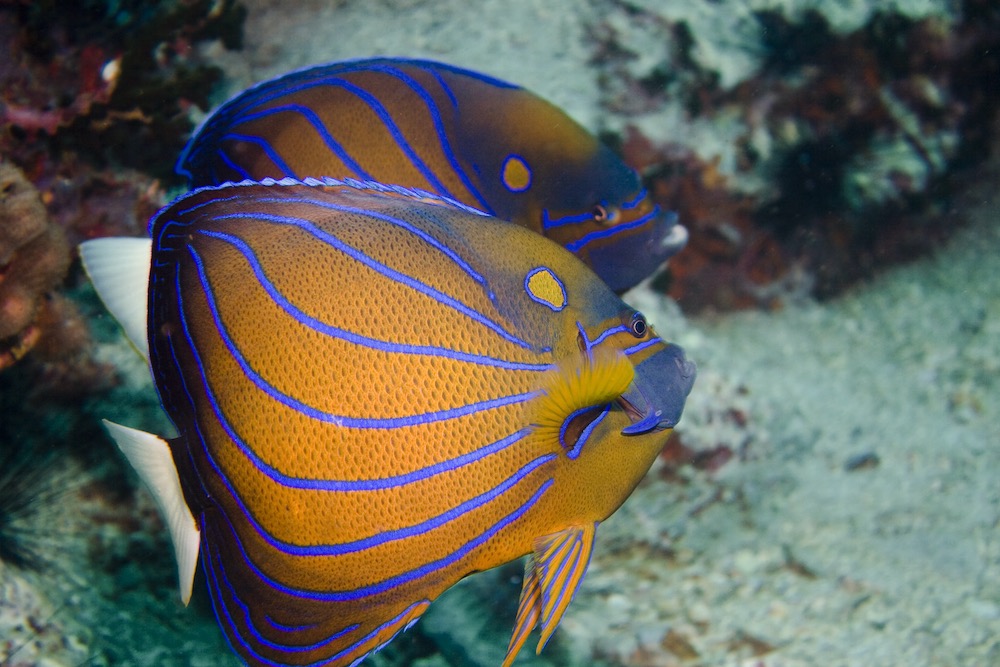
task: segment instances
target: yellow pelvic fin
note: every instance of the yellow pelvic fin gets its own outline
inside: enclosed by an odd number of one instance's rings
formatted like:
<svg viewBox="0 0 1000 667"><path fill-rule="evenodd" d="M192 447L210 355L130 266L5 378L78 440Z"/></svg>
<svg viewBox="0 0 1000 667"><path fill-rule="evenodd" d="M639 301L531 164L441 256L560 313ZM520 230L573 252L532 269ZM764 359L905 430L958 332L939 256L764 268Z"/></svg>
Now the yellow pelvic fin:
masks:
<svg viewBox="0 0 1000 667"><path fill-rule="evenodd" d="M634 368L624 353L615 349L595 348L590 355L580 354L560 364L543 389L543 395L538 401L534 421L536 425L536 434L547 443L565 447L560 438L565 420L580 409L602 406L620 397L630 385L634 376Z"/></svg>
<svg viewBox="0 0 1000 667"><path fill-rule="evenodd" d="M591 557L597 523L573 527L536 539L534 553L528 557L514 629L502 667L509 667L536 625L541 627L541 636L535 652L540 652L553 634L584 576Z"/></svg>

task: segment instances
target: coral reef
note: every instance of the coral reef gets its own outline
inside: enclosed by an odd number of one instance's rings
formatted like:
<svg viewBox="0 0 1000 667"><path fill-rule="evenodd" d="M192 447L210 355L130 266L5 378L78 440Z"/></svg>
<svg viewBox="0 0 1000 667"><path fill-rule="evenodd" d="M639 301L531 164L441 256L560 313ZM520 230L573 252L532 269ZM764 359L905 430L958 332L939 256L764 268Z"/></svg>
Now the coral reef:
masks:
<svg viewBox="0 0 1000 667"><path fill-rule="evenodd" d="M13 364L38 342L40 331L36 324L40 312L47 307L47 297L64 276L69 262L69 252L64 235L60 229L51 223L38 192L17 168L7 162L0 162L0 370Z"/></svg>
<svg viewBox="0 0 1000 667"><path fill-rule="evenodd" d="M793 13L769 9L766 2L704 11L645 3L609 2L610 12L590 29L610 136L620 135L626 160L648 169L651 185L693 231L689 250L671 264L670 292L689 308L773 307L805 295L831 296L888 264L910 259L940 245L960 222L948 205L955 193L956 171L986 159L992 114L1000 97L1000 88L981 84L1000 78L1000 11L981 0L969 0L954 8L951 3L902 4L883 10L855 2L856 16L830 4L804 5ZM711 16L719 21L718 29L704 29Z"/></svg>
<svg viewBox="0 0 1000 667"><path fill-rule="evenodd" d="M74 399L111 386L116 382L116 372L112 365L95 360L88 328L74 303L57 291L66 274L72 254L63 229L70 229L73 245L83 238L103 232L106 225L113 231L136 232L140 228L124 210L131 202L124 189L118 188L102 215L92 183L86 199L91 205L83 205L80 188L66 188L77 196L61 202L50 190L43 195L25 177L21 171L9 163L0 162L0 371L12 366L30 352L32 361L24 372L32 379L27 398ZM50 216L42 200L49 202L56 215Z"/></svg>
<svg viewBox="0 0 1000 667"><path fill-rule="evenodd" d="M84 239L107 235L139 235L150 215L164 202L161 180L174 178L171 166L193 125L187 112L192 104L208 107L208 96L221 71L216 67L194 62L194 44L216 39L227 48L239 48L245 11L232 0L169 1L157 3L84 1L69 13L61 3L49 1L0 4L0 40L5 52L0 61L0 186L0 370L11 366L33 348L32 362L25 371L32 379L32 397L69 399L110 387L115 381L114 368L94 360L86 327L75 306L56 291L73 257L71 249ZM80 275L76 270L70 277L71 284Z"/></svg>
<svg viewBox="0 0 1000 667"><path fill-rule="evenodd" d="M0 70L0 152L24 167L43 153L76 152L99 164L109 163L138 168L163 178L171 178L173 162L192 126L186 112L191 104L208 107L208 95L220 76L219 68L190 61L193 43L217 38L228 48L239 48L244 10L232 0L146 3L133 0L113 3L87 0L68 13L60 2L47 1L0 6L0 41L9 47Z"/></svg>

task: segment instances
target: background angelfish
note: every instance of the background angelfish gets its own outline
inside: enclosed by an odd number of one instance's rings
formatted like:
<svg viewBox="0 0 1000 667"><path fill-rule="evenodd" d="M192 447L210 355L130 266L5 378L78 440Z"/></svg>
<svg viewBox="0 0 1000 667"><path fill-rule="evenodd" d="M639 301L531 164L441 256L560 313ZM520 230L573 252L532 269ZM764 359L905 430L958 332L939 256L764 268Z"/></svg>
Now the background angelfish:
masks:
<svg viewBox="0 0 1000 667"><path fill-rule="evenodd" d="M637 175L609 149L557 107L518 86L477 73L433 61L381 58L340 62L300 70L253 86L218 108L194 134L176 168L195 187L245 179L325 177L362 179L402 185L455 199L487 213L530 228L566 247L594 269L615 291L624 291L649 275L684 246L688 235L673 213L661 210L644 190Z"/></svg>
<svg viewBox="0 0 1000 667"><path fill-rule="evenodd" d="M532 232L445 202L424 203L426 195L372 184L347 186L328 180L325 187L284 181L205 187L179 198L151 221L151 239L101 239L82 245L83 261L100 295L150 364L159 396L180 436L169 440L107 422L109 431L152 490L172 532L184 601L189 598L199 550L217 617L234 650L251 665L351 665L415 621L438 595L466 575L530 554L515 626L504 665L510 664L534 627L541 627L539 651L551 635L586 572L597 525L621 505L654 460L680 415L696 371L678 346L667 343L573 255Z"/></svg>

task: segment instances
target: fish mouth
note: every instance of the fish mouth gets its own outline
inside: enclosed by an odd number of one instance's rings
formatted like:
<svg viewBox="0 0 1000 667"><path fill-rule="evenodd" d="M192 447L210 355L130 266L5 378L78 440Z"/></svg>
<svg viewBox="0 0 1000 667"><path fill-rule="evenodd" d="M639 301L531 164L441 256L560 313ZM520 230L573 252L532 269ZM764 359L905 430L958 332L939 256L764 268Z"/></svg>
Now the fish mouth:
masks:
<svg viewBox="0 0 1000 667"><path fill-rule="evenodd" d="M679 346L670 345L665 349L636 366L636 375L629 388L614 401L629 417L632 423L621 430L623 435L635 435L672 429L679 422L687 396L692 388L696 374L696 365L685 358L683 350Z"/></svg>
<svg viewBox="0 0 1000 667"><path fill-rule="evenodd" d="M622 429L622 434L631 435L653 431L665 430L672 427L660 421L661 411L651 412L647 414L635 407L632 402L626 399L623 395L614 401L628 416L632 422L632 424Z"/></svg>
<svg viewBox="0 0 1000 667"><path fill-rule="evenodd" d="M676 254L686 246L689 236L688 230L682 225L678 223L676 214L674 214L671 223L670 232L664 236L660 242L659 254L668 258Z"/></svg>
<svg viewBox="0 0 1000 667"><path fill-rule="evenodd" d="M642 412L635 407L632 403L625 399L624 395L615 400L615 404L619 406L629 417L633 424L641 421L643 418Z"/></svg>
<svg viewBox="0 0 1000 667"><path fill-rule="evenodd" d="M631 402L623 397L619 397L616 402L630 418L632 424L623 428L621 432L626 435L635 435L650 432L668 430L675 425L661 419L662 414L661 410L652 411L645 414L634 406Z"/></svg>

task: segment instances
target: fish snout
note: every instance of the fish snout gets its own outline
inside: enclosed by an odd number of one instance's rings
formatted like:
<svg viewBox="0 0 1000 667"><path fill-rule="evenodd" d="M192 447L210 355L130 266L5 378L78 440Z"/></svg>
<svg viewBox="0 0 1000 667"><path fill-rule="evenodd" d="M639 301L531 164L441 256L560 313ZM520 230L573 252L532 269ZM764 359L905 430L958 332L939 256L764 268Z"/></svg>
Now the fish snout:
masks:
<svg viewBox="0 0 1000 667"><path fill-rule="evenodd" d="M677 212L661 209L658 205L641 219L645 221L642 225L624 224L616 231L613 244L599 245L589 248L589 263L613 290L620 293L634 286L661 268L663 264L687 245L688 231L679 222ZM632 261L622 262L621 257L631 257Z"/></svg>
<svg viewBox="0 0 1000 667"><path fill-rule="evenodd" d="M696 374L696 365L685 357L683 349L676 345L668 345L664 349L637 365L634 379L618 401L632 420L632 424L621 430L623 434L632 435L673 428L679 421L688 395L692 389Z"/></svg>

